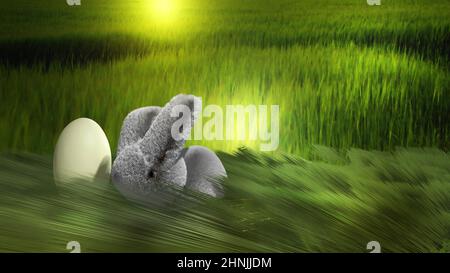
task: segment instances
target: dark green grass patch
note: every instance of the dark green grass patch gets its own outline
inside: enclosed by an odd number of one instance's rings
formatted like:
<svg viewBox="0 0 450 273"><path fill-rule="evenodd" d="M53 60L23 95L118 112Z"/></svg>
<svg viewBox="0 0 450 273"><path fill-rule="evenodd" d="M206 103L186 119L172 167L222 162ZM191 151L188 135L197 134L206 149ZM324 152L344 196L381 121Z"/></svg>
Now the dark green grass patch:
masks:
<svg viewBox="0 0 450 273"><path fill-rule="evenodd" d="M380 242L383 252L429 252L448 251L450 220L450 156L436 149L399 149L394 153L353 150L340 155L331 149L321 147L316 150L316 160L310 161L291 156L269 157L244 149L234 155L220 154L229 175L225 182L225 199L210 199L188 193L183 197L195 197L196 201L181 197L173 207L164 209L141 207L125 201L108 181L84 182L55 186L51 172L51 162L49 158L29 154L0 157L0 204L2 208L2 223L0 227L0 251L66 252L65 245L70 241L80 241L82 252L208 252L213 251L238 252L367 252L366 243L374 240Z"/></svg>
<svg viewBox="0 0 450 273"><path fill-rule="evenodd" d="M57 64L46 67L21 67L13 69L0 68L2 83L0 87L0 150L24 150L41 153L52 153L57 138L63 128L72 120L79 117L89 117L98 122L105 131L114 152L122 123L127 113L136 108L149 105L163 105L173 96L179 93L191 93L202 97L204 105L215 104L224 107L231 104L280 105L280 141L279 150L294 153L304 153L312 143L340 148L356 147L378 149L391 149L396 146L438 146L448 149L450 126L448 115L450 109L449 72L432 63L388 50L361 48L351 45L345 47L329 46L292 47L288 50L275 48L257 49L250 47L215 48L205 52L203 48L189 48L160 50L143 58L131 58L104 64L94 63L68 70ZM242 145L260 149L257 141L202 141L191 142L204 145L217 150L232 151Z"/></svg>
<svg viewBox="0 0 450 273"><path fill-rule="evenodd" d="M68 7L64 1L17 1L0 6L0 90L0 150L23 150L40 153L51 153L58 134L71 120L83 116L94 119L104 128L114 151L122 120L134 108L150 105L161 105L177 93L191 93L204 97L204 104L277 104L281 106L280 149L287 152L304 153L312 143L342 148L355 147L381 149L391 149L396 146L437 146L445 150L449 148L450 114L448 55L450 10L448 1L384 1L381 7L369 7L364 0L328 1L270 1L201 0L175 1L178 10L168 22L156 18L150 0L127 2L115 0L86 1L79 7ZM195 143L230 152L241 145L257 148L258 143L240 142L200 141Z"/></svg>
<svg viewBox="0 0 450 273"><path fill-rule="evenodd" d="M375 47L395 49L399 52L410 53L447 65L450 55L448 44L450 43L450 12L448 1L395 1L385 0L380 7L369 7L364 0L332 1L320 0L292 1L282 0L248 1L222 0L213 2L202 0L179 1L173 0L177 11L169 23L158 21L152 8L151 0L127 2L112 0L87 1L77 8L67 6L64 1L29 1L17 1L0 6L0 14L4 20L0 22L0 63L11 65L35 63L62 62L67 65L96 61L112 60L128 56L143 55L153 51L160 46L177 47L181 45L191 47L204 47L206 51L219 47L236 46L263 48L271 47L288 48L294 46L322 45L337 44L344 46L351 43L364 47Z"/></svg>

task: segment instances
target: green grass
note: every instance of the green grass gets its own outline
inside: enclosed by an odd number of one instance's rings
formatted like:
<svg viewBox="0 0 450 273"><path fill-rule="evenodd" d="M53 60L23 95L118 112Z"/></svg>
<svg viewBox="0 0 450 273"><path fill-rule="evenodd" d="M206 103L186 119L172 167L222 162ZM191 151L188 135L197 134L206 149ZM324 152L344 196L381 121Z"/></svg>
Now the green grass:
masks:
<svg viewBox="0 0 450 273"><path fill-rule="evenodd" d="M81 116L89 117L99 122L106 132L111 144L115 147L123 118L133 109L146 105L162 105L179 92L191 93L202 97L205 105L210 104L275 104L280 105L280 150L295 153L303 152L311 143L343 148L354 146L368 148L385 149L400 145L408 146L415 145L430 146L449 142L449 124L443 115L450 110L449 82L448 73L432 64L414 59L404 54L397 54L383 50L349 46L342 48L335 46L296 46L287 51L278 48L256 49L251 47L229 48L216 48L207 52L200 49L187 49L160 51L156 54L138 59L130 58L109 64L92 64L69 70L57 65L51 66L44 72L38 69L0 70L6 79L0 89L5 96L1 103L4 122L1 127L0 138L4 140L0 146L4 149L11 147L38 152L51 153L58 134L69 121ZM242 141L196 141L215 149L230 151L242 145L258 148L258 142Z"/></svg>
<svg viewBox="0 0 450 273"><path fill-rule="evenodd" d="M79 240L83 251L159 251L366 252L367 241L378 240L385 252L434 252L450 250L450 171L448 151L450 147L450 0L382 0L381 7L368 7L365 0L257 0L177 0L178 11L169 19L155 16L149 1L83 0L80 7L68 7L63 0L0 0L0 155L0 202L2 221L0 236L0 251L65 251L66 242ZM202 97L205 104L280 104L280 146L276 153L264 154L244 150L232 155L241 146L258 149L258 141L191 141L187 144L201 144L218 151L229 175L224 199L211 200L201 196L179 202L171 209L142 208L125 201L107 181L87 182L56 186L52 180L51 157L56 140L62 129L76 117L89 117L98 122L106 132L114 155L123 118L133 109L148 105L163 105L177 93L191 93Z"/></svg>
<svg viewBox="0 0 450 273"><path fill-rule="evenodd" d="M0 157L0 205L2 209L2 231L0 235L0 251L66 252L65 245L70 241L79 241L83 252L339 252L368 252L365 245L370 241L379 241L383 252L435 252L448 251L450 220L450 155L434 149L399 149L394 153L370 152L355 149L343 154L318 146L315 151L317 160L309 161L293 156L274 157L245 150L233 155L220 153L229 176L225 182L225 199L208 199L198 195L195 202L189 201L190 193L180 198L175 206L163 209L138 207L124 200L109 183L100 181L94 183L81 181L57 186L53 183L50 158L26 154Z"/></svg>
<svg viewBox="0 0 450 273"><path fill-rule="evenodd" d="M0 149L51 154L59 132L69 121L81 116L93 118L104 128L114 151L122 120L134 108L146 105L163 105L171 96L183 92L202 96L206 104L226 105L232 103L257 104L279 104L281 108L281 151L306 155L312 143L340 148L391 149L396 146L436 146L448 150L450 125L447 118L450 111L448 57L450 1L383 1L382 7L368 7L364 1L214 1L187 0L178 2L180 9L169 22L154 19L149 1L123 2L122 1L89 1L76 8L66 6L65 1L18 1L2 7L0 48L3 64L0 68L0 140ZM218 150L231 151L242 145L257 148L259 143L247 141L239 142L208 141L199 143Z"/></svg>

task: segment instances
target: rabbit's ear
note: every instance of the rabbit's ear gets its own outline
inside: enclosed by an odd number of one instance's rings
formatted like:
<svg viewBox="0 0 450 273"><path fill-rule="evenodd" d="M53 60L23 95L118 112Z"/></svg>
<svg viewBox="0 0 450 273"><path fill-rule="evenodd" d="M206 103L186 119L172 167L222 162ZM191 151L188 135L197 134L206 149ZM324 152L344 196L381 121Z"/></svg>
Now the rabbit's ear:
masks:
<svg viewBox="0 0 450 273"><path fill-rule="evenodd" d="M140 149L146 158L147 164L162 167L160 168L167 169L177 162L179 158L185 142L189 135L192 127L199 113L201 106L201 99L192 95L177 95L161 109L160 113L156 117L140 143Z"/></svg>
<svg viewBox="0 0 450 273"><path fill-rule="evenodd" d="M146 133L149 129L153 121L158 114L161 110L161 107L151 106L137 109L128 114L124 120L120 134L118 147L117 154L118 154L127 146L133 144L137 142L144 137Z"/></svg>

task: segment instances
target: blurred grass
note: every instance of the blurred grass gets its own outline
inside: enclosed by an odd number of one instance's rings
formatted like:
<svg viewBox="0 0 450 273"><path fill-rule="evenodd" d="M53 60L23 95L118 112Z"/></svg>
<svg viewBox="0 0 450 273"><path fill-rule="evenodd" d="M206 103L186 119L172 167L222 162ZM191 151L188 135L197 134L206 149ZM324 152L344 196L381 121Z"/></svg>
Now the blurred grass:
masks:
<svg viewBox="0 0 450 273"><path fill-rule="evenodd" d="M73 119L84 116L96 120L106 132L114 151L122 122L128 112L144 105L163 105L173 96L179 93L191 93L202 97L204 105L215 104L224 107L231 104L280 104L280 151L303 154L311 144L321 144L341 148L356 147L382 149L391 149L395 146L437 146L448 147L450 126L447 115L450 111L450 79L447 71L431 63L384 50L351 46L344 47L331 46L296 46L287 51L275 48L257 49L252 47L218 48L206 52L200 49L161 50L154 54L137 59L129 58L109 64L91 63L85 66L68 70L57 64L51 66L44 71L36 67L13 69L0 68L0 76L3 80L0 88L1 138L0 149L26 150L41 153L51 153L56 139L63 127ZM214 149L231 151L242 145L254 148L260 147L257 141L196 141L191 143L206 145Z"/></svg>
<svg viewBox="0 0 450 273"><path fill-rule="evenodd" d="M209 1L205 0L169 0L178 10L166 16L172 20L161 20L151 4L156 0L144 0L136 1L104 0L87 1L77 8L68 7L64 1L55 0L35 1L19 0L12 3L1 6L0 13L4 19L0 33L3 41L14 41L3 49L4 58L8 58L6 49L16 50L24 46L32 46L39 49L45 48L50 41L57 50L48 52L50 55L43 54L39 51L22 53L44 58L60 51L68 52L86 38L92 48L102 48L107 55L109 49L102 46L111 42L111 47L125 52L139 44L145 44L149 50L157 42L190 44L196 46L203 45L208 47L245 45L256 47L280 46L285 48L294 45L339 43L344 45L349 42L364 46L372 45L402 49L430 56L450 56L448 47L450 22L449 0L435 0L431 1L417 0L385 0L380 7L369 7L365 1L355 0L332 1L328 0L278 1L268 0L248 1L226 0ZM127 34L136 38L128 41L114 42L114 35ZM13 48L13 44L25 38L29 39ZM61 42L56 43L55 38L62 38ZM110 40L103 39L105 35L110 36Z"/></svg>
<svg viewBox="0 0 450 273"><path fill-rule="evenodd" d="M125 201L107 181L83 182L55 186L52 178L50 158L29 154L11 154L0 157L0 202L2 223L0 227L0 251L66 252L67 241L80 241L82 252L329 252L367 252L366 245L371 240L380 241L383 252L437 252L448 251L450 221L450 155L436 149L397 149L395 153L365 151L354 149L342 153L325 147L315 147L316 160L310 161L289 155L269 156L244 149L234 154L220 153L229 176L225 181L226 194L224 199L216 200L194 195L195 199L182 198L171 208L143 208ZM193 197L191 192L184 197Z"/></svg>
<svg viewBox="0 0 450 273"><path fill-rule="evenodd" d="M104 128L114 151L122 120L129 111L145 105L162 105L172 96L179 93L192 93L203 97L205 104L279 104L281 108L281 151L306 155L312 143L341 148L391 149L396 146L435 146L449 150L450 113L449 66L450 1L384 1L381 7L369 7L363 0L327 1L295 1L173 0L178 9L169 20L161 20L152 9L152 1L124 1L108 0L86 1L79 7L68 7L64 1L48 0L39 2L20 0L0 6L0 14L3 19L0 23L0 151L27 151L47 154L51 153L57 137L65 125L74 119L83 116L93 118ZM259 143L248 141L201 141L194 143L225 151L232 151L243 144L256 149Z"/></svg>
<svg viewBox="0 0 450 273"><path fill-rule="evenodd" d="M450 160L447 152L450 147L450 66L450 0L383 0L381 7L368 7L365 0L279 0L174 0L178 10L169 18L162 18L152 10L151 1L85 0L80 7L68 7L64 0L0 0L0 217L0 251L64 252L67 241L78 240L85 252L173 252L236 251L254 252L366 252L367 241L378 240L385 252L426 252L449 251ZM179 202L174 208L160 209L138 207L124 200L106 180L91 184L82 182L56 187L53 182L50 156L60 131L72 120L82 116L95 119L106 132L114 154L122 121L129 111L145 105L163 105L177 93L191 93L203 97L205 104L280 104L280 153L266 155L242 149L235 155L228 154L243 145L258 150L258 141L190 141L218 150L228 172L225 200L211 200L201 196ZM396 151L392 153L358 150L351 147ZM410 146L440 147L431 149L405 149Z"/></svg>

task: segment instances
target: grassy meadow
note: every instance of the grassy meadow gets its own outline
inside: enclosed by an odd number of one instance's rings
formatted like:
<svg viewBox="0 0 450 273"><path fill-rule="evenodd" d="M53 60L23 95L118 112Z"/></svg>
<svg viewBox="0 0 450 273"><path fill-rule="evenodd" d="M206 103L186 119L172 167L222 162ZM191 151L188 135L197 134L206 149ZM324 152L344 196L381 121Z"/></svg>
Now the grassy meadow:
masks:
<svg viewBox="0 0 450 273"><path fill-rule="evenodd" d="M382 0L382 6L371 7L363 0L136 0L81 0L81 6L71 7L63 0L0 0L0 204L3 220L0 229L0 251L65 251L66 241L79 240L86 251L183 251L366 252L366 242L379 240L385 252L427 252L450 251L450 159L450 0ZM79 184L56 187L51 176L51 156L59 133L73 118L86 117L96 120L106 133L114 155L123 118L135 108L150 105L164 105L173 95L188 92L202 97L204 105L259 104L280 106L280 144L277 151L269 154L258 153L258 141L191 141L187 144L202 144L218 152L228 172L225 198L217 201L196 195L197 202L183 200L177 209L168 211L139 207L125 202L109 183Z"/></svg>
<svg viewBox="0 0 450 273"><path fill-rule="evenodd" d="M435 146L448 149L450 124L447 119L450 109L449 74L448 70L450 21L449 1L385 1L381 7L370 7L363 1L232 1L172 0L173 10L157 13L153 1L87 1L78 7L68 7L64 1L18 1L2 7L0 50L3 64L0 68L1 87L0 150L28 151L48 154L52 152L57 136L68 122L82 116L96 120L105 131L114 151L123 118L133 109L147 105L163 105L176 93L191 93L202 97L204 104L280 104L280 151L305 155L312 143L340 148L391 149L396 146ZM250 141L196 141L214 149L230 152L243 145L256 148L258 143Z"/></svg>
<svg viewBox="0 0 450 273"><path fill-rule="evenodd" d="M293 156L272 157L243 149L232 155L223 152L219 154L228 172L224 198L216 200L186 192L172 208L149 208L137 206L127 201L107 181L83 182L55 186L52 180L51 157L25 154L0 157L0 205L2 209L2 222L0 236L0 250L11 252L68 252L65 245L70 241L79 241L82 252L369 252L366 248L367 243L374 240L380 242L382 252L450 252L450 182L450 155L436 149L401 149L394 153L365 151L353 149L341 155L325 147L318 147L315 151L316 161L309 161Z"/></svg>

